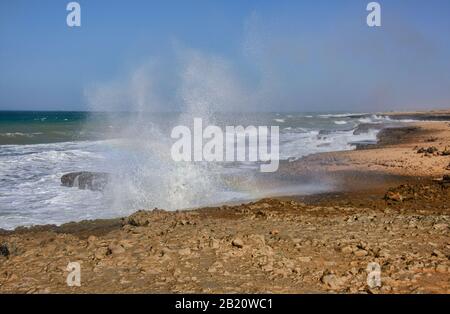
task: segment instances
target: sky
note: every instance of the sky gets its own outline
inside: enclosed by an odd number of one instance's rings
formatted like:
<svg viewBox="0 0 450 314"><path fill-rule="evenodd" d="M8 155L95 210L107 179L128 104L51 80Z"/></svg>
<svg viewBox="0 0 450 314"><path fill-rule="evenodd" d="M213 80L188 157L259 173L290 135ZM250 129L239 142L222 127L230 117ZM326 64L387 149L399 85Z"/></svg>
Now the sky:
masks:
<svg viewBox="0 0 450 314"><path fill-rule="evenodd" d="M148 1L78 0L81 7L81 27L69 28L66 23L68 0L0 0L0 110L143 110L147 111L222 110L265 111L351 111L356 112L450 108L450 2L446 0L381 0L381 27L368 27L366 23L368 1L360 0L333 1L322 0L294 1L234 0L156 0Z"/></svg>

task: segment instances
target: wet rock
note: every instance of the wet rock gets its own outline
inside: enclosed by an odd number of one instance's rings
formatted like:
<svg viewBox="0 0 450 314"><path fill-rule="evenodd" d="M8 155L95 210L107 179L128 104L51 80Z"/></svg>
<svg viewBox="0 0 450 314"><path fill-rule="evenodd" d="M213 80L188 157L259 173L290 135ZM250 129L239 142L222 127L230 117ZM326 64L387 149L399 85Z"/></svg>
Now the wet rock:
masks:
<svg viewBox="0 0 450 314"><path fill-rule="evenodd" d="M367 133L372 130L379 130L385 127L386 126L382 124L372 123L360 123L355 129L354 128L353 135L358 135L362 134Z"/></svg>
<svg viewBox="0 0 450 314"><path fill-rule="evenodd" d="M109 180L109 174L102 172L93 172L83 171L81 172L75 172L64 174L61 178L61 182L63 186L70 187L77 187L80 189L88 189L94 191L102 191L106 186Z"/></svg>

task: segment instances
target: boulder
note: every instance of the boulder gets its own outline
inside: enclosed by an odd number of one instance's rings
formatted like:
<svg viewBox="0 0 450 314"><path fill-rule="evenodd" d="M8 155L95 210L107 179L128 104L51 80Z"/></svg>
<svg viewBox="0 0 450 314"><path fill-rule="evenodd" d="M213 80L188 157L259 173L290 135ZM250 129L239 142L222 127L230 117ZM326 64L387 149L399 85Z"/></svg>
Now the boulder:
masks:
<svg viewBox="0 0 450 314"><path fill-rule="evenodd" d="M10 254L10 252L7 244L4 243L0 245L0 256L8 257Z"/></svg>
<svg viewBox="0 0 450 314"><path fill-rule="evenodd" d="M61 182L63 186L72 187L77 187L80 189L88 189L94 191L100 191L104 189L107 184L109 180L109 174L102 172L94 172L83 171L79 172L73 172L65 174L61 177Z"/></svg>
<svg viewBox="0 0 450 314"><path fill-rule="evenodd" d="M444 176L440 179L436 179L435 182L436 182L442 186L444 188L449 188L450 186L450 175L446 174L447 175L442 175Z"/></svg>
<svg viewBox="0 0 450 314"><path fill-rule="evenodd" d="M402 202L404 198L403 197L400 193L391 191L388 191L385 195L384 199L388 201Z"/></svg>
<svg viewBox="0 0 450 314"><path fill-rule="evenodd" d="M244 244L242 240L240 238L236 238L232 240L232 245L235 247L239 248L243 248Z"/></svg>
<svg viewBox="0 0 450 314"><path fill-rule="evenodd" d="M442 156L450 156L450 149L447 147L445 147L445 148L441 153Z"/></svg>
<svg viewBox="0 0 450 314"><path fill-rule="evenodd" d="M439 151L437 147L433 146L426 148L422 147L417 150L417 153L421 153L426 154L424 153L432 154L437 153Z"/></svg>

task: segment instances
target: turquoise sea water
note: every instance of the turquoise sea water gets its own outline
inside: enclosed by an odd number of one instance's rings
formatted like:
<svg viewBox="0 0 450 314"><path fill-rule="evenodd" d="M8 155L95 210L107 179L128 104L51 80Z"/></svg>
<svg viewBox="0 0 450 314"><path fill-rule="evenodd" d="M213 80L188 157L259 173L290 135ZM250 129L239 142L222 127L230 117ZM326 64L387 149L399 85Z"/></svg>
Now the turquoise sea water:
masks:
<svg viewBox="0 0 450 314"><path fill-rule="evenodd" d="M93 115L86 112L70 112L16 111L0 111L0 145L7 144L31 144L85 140L100 137L99 130L94 124L89 125L85 122Z"/></svg>

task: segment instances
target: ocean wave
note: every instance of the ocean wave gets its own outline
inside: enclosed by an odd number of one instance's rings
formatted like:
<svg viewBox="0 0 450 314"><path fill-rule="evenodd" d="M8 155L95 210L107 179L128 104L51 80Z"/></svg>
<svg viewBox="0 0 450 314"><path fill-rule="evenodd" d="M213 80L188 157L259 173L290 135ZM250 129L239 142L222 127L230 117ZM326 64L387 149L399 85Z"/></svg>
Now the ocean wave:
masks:
<svg viewBox="0 0 450 314"><path fill-rule="evenodd" d="M26 133L18 132L8 132L4 133L0 133L0 136L5 137L11 138L20 137L24 137L31 138L37 135L39 135L43 133L41 132Z"/></svg>
<svg viewBox="0 0 450 314"><path fill-rule="evenodd" d="M291 133L283 134L280 139L280 160L288 160L293 158L297 159L315 153L335 151L352 150L356 148L356 143L361 142L376 142L379 129L370 129L363 133L354 134L353 130L341 131L336 131L328 130L324 132L313 130L306 133Z"/></svg>
<svg viewBox="0 0 450 314"><path fill-rule="evenodd" d="M361 118L358 119L358 122L362 123L379 124L393 121L390 117L386 116L382 116L374 114L375 115L372 115Z"/></svg>
<svg viewBox="0 0 450 314"><path fill-rule="evenodd" d="M323 118L336 118L351 117L367 115L369 113L340 113L338 114L322 114L318 115L318 117Z"/></svg>

